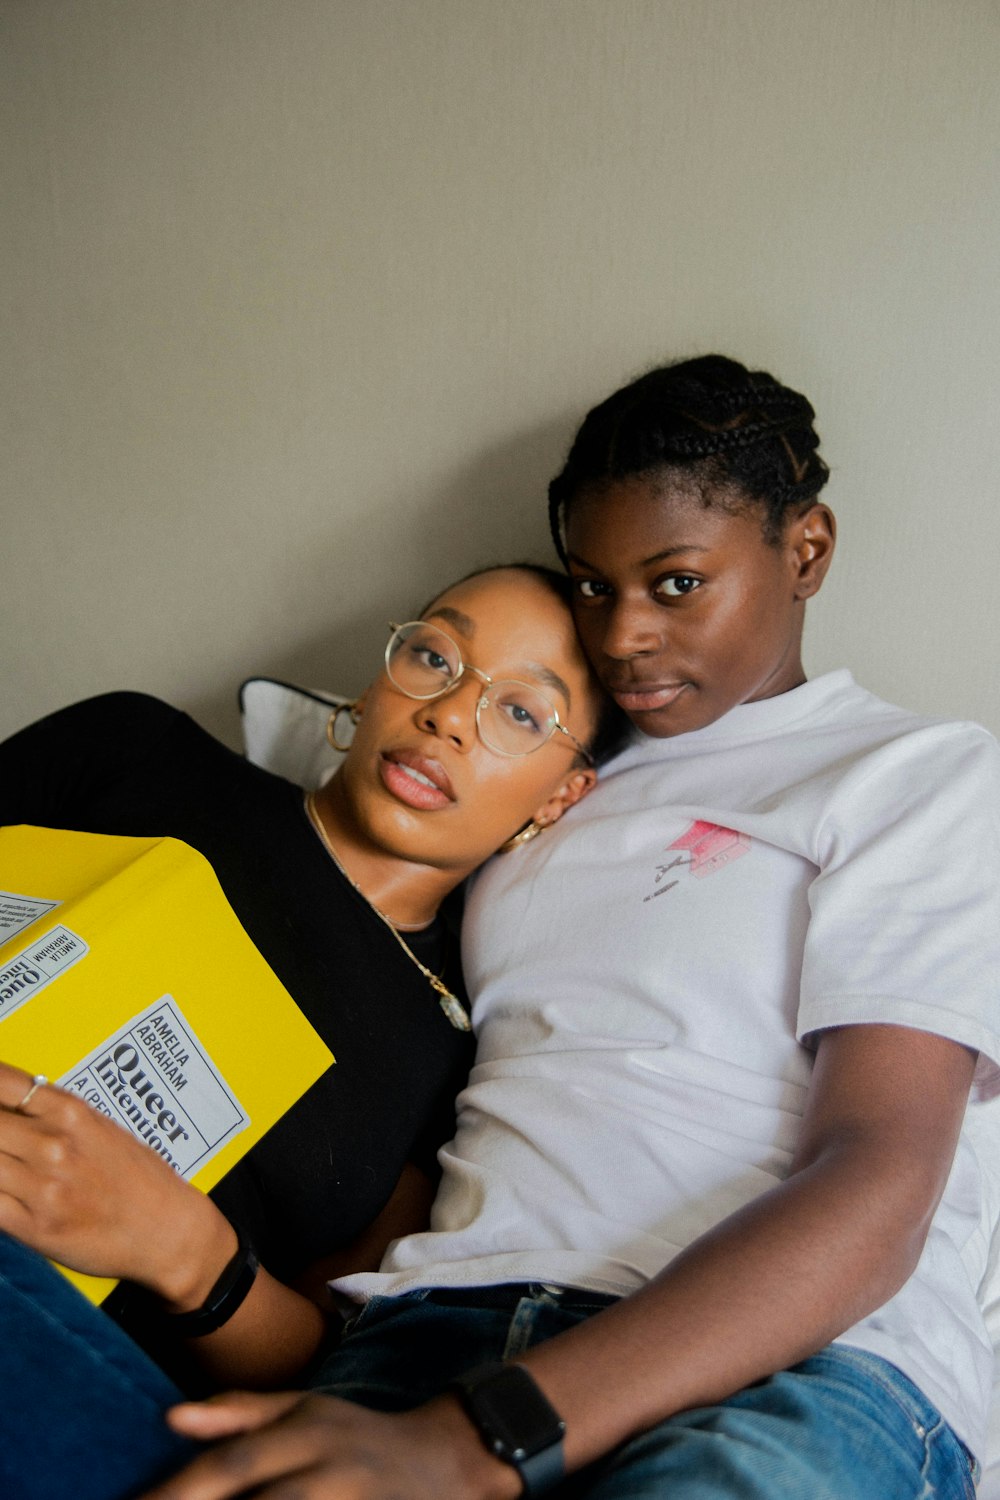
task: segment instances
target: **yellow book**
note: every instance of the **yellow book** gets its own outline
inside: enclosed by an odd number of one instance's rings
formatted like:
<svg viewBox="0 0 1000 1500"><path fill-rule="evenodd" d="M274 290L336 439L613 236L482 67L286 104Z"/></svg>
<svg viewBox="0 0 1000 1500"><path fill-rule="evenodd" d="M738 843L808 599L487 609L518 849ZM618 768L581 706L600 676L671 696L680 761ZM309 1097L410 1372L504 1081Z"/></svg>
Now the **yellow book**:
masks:
<svg viewBox="0 0 1000 1500"><path fill-rule="evenodd" d="M230 907L207 859L182 842L171 838L130 838L16 826L0 828L0 1058L74 1092L156 1150L178 1173L207 1192L335 1060L251 941ZM66 1272L91 1300L101 1302L115 1283Z"/></svg>

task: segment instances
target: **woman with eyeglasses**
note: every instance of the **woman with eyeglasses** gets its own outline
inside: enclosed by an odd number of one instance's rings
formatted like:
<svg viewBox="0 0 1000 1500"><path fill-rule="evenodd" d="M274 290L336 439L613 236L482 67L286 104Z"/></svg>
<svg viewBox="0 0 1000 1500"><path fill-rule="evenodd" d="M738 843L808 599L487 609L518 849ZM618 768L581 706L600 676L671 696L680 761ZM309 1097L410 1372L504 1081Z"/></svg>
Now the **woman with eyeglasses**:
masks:
<svg viewBox="0 0 1000 1500"><path fill-rule="evenodd" d="M620 720L602 699L576 642L565 579L545 568L515 567L487 570L448 589L416 620L392 628L383 670L349 712L357 727L343 763L331 780L310 794L244 761L180 713L149 697L117 693L70 707L24 730L0 747L0 822L182 839L207 857L244 928L338 1060L208 1197L181 1180L163 1160L77 1099L0 1063L0 1231L77 1270L124 1280L112 1298L121 1321L161 1355L179 1342L214 1379L253 1385L287 1379L328 1332L325 1279L339 1268L375 1267L388 1240L426 1221L438 1146L453 1133L454 1100L467 1075L473 1047L453 942L440 903L488 856L553 824L594 785L596 759L613 746ZM341 712L330 726L337 736L347 727Z"/></svg>

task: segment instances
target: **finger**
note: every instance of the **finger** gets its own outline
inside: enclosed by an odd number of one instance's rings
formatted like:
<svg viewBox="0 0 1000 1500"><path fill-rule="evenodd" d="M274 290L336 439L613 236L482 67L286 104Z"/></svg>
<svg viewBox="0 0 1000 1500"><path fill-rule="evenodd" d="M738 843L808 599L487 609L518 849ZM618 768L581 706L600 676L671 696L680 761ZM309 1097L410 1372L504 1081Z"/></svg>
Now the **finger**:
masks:
<svg viewBox="0 0 1000 1500"><path fill-rule="evenodd" d="M87 1130L90 1120L74 1118L72 1106L78 1102L60 1094L44 1101L44 1113L35 1111L36 1094L29 1114L12 1111L0 1112L0 1163L11 1173L20 1167L22 1180L36 1199L43 1185L76 1181L82 1132ZM80 1104L80 1108L89 1114L88 1106Z"/></svg>
<svg viewBox="0 0 1000 1500"><path fill-rule="evenodd" d="M65 1185L35 1170L31 1164L0 1152L0 1228L30 1247L58 1259L62 1258L60 1251L65 1252L66 1246L58 1237L65 1228L69 1210Z"/></svg>
<svg viewBox="0 0 1000 1500"><path fill-rule="evenodd" d="M27 1213L31 1212L32 1204L45 1189L45 1184L40 1182L38 1174L26 1160L23 1155L17 1155L4 1149L0 1153L0 1197L6 1198L16 1203Z"/></svg>
<svg viewBox="0 0 1000 1500"><path fill-rule="evenodd" d="M81 1109L93 1114L88 1106L42 1075L29 1075L20 1070L10 1069L11 1078L4 1084L0 1084L0 1118L5 1128L19 1120L33 1120L44 1119L58 1124L73 1118L74 1110Z"/></svg>
<svg viewBox="0 0 1000 1500"><path fill-rule="evenodd" d="M329 1435L324 1425L301 1417L304 1396L293 1394L291 1408L287 1404L289 1397L279 1398L285 1414L255 1430L221 1441L161 1486L149 1492L141 1500L231 1500L246 1495L263 1495L271 1492L265 1486L276 1481L275 1493L279 1493L283 1481L313 1468L323 1458L329 1461Z"/></svg>
<svg viewBox="0 0 1000 1500"><path fill-rule="evenodd" d="M32 1234L33 1225L30 1213L20 1201L8 1195L0 1188L0 1230L32 1248L39 1248L33 1243Z"/></svg>
<svg viewBox="0 0 1000 1500"><path fill-rule="evenodd" d="M166 1418L169 1426L185 1436L204 1441L217 1439L255 1430L291 1411L302 1398L299 1392L264 1394L249 1392L226 1392L202 1402L183 1403L169 1410Z"/></svg>
<svg viewBox="0 0 1000 1500"><path fill-rule="evenodd" d="M16 1111L0 1111L0 1152L23 1161L37 1159L40 1147L49 1137L48 1122L41 1122L38 1116L20 1113Z"/></svg>
<svg viewBox="0 0 1000 1500"><path fill-rule="evenodd" d="M223 1488L209 1479L207 1488L205 1478L201 1473L202 1460L198 1459L162 1486L138 1496L135 1500L245 1500L291 1500L342 1500L352 1500L351 1495L330 1483L329 1477L318 1476L310 1469L297 1469L284 1471L275 1477L273 1482L259 1482L251 1477L232 1474L223 1481Z"/></svg>
<svg viewBox="0 0 1000 1500"><path fill-rule="evenodd" d="M55 1141L59 1136L76 1140L83 1132L102 1140L108 1131L117 1129L113 1122L98 1113L77 1095L50 1082L36 1086L26 1108L8 1107L0 1097L0 1142L5 1150L7 1141L41 1141L48 1137ZM8 1099L16 1090L8 1087L5 1094ZM0 1096L4 1090L0 1084Z"/></svg>
<svg viewBox="0 0 1000 1500"><path fill-rule="evenodd" d="M27 1073L24 1069L0 1062L0 1107L9 1110L16 1110L32 1086L34 1075Z"/></svg>
<svg viewBox="0 0 1000 1500"><path fill-rule="evenodd" d="M0 1111L0 1155L22 1161L30 1155L35 1126L29 1118L12 1111Z"/></svg>

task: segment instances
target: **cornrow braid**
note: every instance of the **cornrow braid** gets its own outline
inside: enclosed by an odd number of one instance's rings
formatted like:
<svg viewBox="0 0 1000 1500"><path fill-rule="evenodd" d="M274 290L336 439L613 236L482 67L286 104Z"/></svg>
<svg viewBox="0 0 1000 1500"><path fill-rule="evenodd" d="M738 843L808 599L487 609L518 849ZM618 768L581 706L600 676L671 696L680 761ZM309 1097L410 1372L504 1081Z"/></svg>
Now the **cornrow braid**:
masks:
<svg viewBox="0 0 1000 1500"><path fill-rule="evenodd" d="M764 506L764 533L770 542L782 535L785 518L806 506L825 484L830 472L819 454L814 410L804 395L782 385L766 372L753 370L725 356L712 354L654 369L613 394L588 413L575 438L562 471L549 485L549 521L556 552L566 562L563 523L568 506L582 490L661 469L686 470L699 481L709 505L713 489Z"/></svg>
<svg viewBox="0 0 1000 1500"><path fill-rule="evenodd" d="M742 411L748 403L754 407L765 410L770 407L785 411L791 415L805 414L812 420L814 413L810 404L804 396L779 384L761 385L760 374L749 373L749 379L732 389L714 392L712 396L712 407L720 415L729 410L735 415Z"/></svg>

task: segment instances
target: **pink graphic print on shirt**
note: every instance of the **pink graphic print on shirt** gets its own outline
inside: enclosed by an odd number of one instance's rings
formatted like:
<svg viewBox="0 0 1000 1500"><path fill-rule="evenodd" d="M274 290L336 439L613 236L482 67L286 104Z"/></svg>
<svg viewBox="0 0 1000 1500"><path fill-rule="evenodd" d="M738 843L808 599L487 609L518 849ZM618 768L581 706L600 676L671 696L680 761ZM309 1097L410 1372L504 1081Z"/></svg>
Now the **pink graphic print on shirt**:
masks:
<svg viewBox="0 0 1000 1500"><path fill-rule="evenodd" d="M690 869L692 876L701 879L750 851L750 836L699 819L679 838L669 845L669 849L688 850L691 856Z"/></svg>
<svg viewBox="0 0 1000 1500"><path fill-rule="evenodd" d="M696 820L680 837L667 846L668 851L679 851L676 858L669 863L657 866L654 883L657 888L642 898L646 903L676 887L678 880L674 879L662 884L668 874L679 867L686 867L693 877L702 878L717 871L734 860L749 852L751 841L750 836L703 820Z"/></svg>

